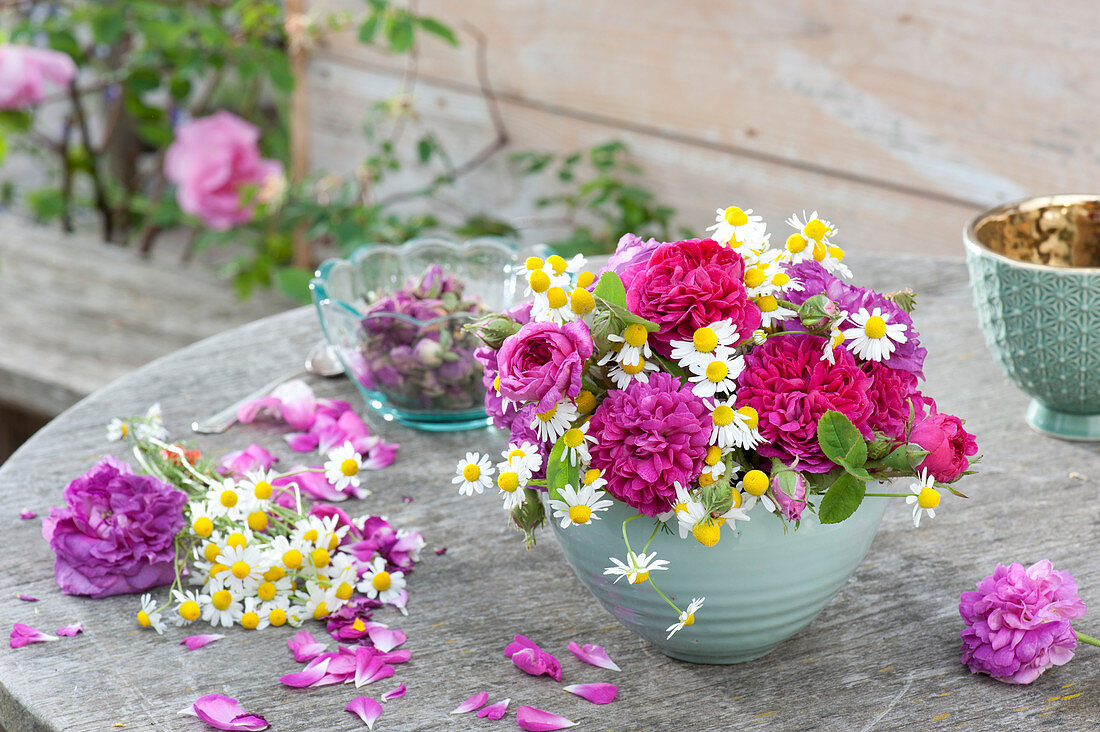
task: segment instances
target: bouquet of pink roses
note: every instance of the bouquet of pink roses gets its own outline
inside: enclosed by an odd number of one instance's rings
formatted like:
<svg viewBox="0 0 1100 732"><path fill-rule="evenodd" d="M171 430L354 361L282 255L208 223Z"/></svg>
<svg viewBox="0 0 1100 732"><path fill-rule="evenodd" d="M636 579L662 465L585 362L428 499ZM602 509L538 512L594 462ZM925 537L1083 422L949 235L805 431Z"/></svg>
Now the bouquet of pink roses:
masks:
<svg viewBox="0 0 1100 732"><path fill-rule="evenodd" d="M505 506L530 543L549 510L564 529L588 525L617 501L679 533L682 539L712 546L743 521L783 521L796 527L806 511L815 512L822 523L842 522L859 508L869 482L914 476L909 493L895 494L912 504L914 523L934 515L944 489L969 471L977 446L959 418L939 412L933 399L919 390L925 353L910 315L916 297L910 292L884 294L849 284L843 250L833 243L837 228L816 214L789 217L792 232L781 246L773 246L761 217L734 206L719 210L710 238L663 243L626 234L602 271L584 271L584 258L527 259L527 301L505 313L486 317L475 326L485 345L476 355L483 365L487 409L497 427L510 430L511 442L495 466L487 455L467 453L454 480L465 495L496 486ZM628 548L625 561L614 558L605 573L640 583L668 562ZM694 605L681 611L681 621L699 609Z"/></svg>

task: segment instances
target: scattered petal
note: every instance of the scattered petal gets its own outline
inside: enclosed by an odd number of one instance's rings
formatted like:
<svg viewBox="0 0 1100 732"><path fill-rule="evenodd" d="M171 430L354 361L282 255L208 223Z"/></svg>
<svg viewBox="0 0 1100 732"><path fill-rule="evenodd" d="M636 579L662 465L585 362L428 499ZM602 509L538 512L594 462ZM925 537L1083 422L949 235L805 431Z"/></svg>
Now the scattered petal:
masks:
<svg viewBox="0 0 1100 732"><path fill-rule="evenodd" d="M290 449L296 452L311 452L317 447L318 441L318 436L307 432L299 432L286 435L284 439Z"/></svg>
<svg viewBox="0 0 1100 732"><path fill-rule="evenodd" d="M258 468L265 470L269 469L279 459L259 444L252 444L243 450L229 453L220 460L217 467L217 472L221 474L227 474L243 476L249 471Z"/></svg>
<svg viewBox="0 0 1100 732"><path fill-rule="evenodd" d="M610 670L618 671L622 670L610 658L607 652L602 646L593 644L586 644L582 647L575 642L570 642L568 648L578 659L585 663Z"/></svg>
<svg viewBox="0 0 1100 732"><path fill-rule="evenodd" d="M370 629L368 634L372 642L377 650L383 653L388 653L406 641L406 634L400 630L392 630L388 628L379 626L375 626Z"/></svg>
<svg viewBox="0 0 1100 732"><path fill-rule="evenodd" d="M224 635L216 634L201 634L187 637L180 641L180 644L185 645L188 650L195 650L225 637Z"/></svg>
<svg viewBox="0 0 1100 732"><path fill-rule="evenodd" d="M307 666L306 670L286 675L280 678L280 682L287 686L299 688L313 686L325 676L330 659L327 658L312 666Z"/></svg>
<svg viewBox="0 0 1100 732"><path fill-rule="evenodd" d="M367 725L368 729L373 730L374 723L380 716L382 712L382 707L377 701L372 698L363 696L358 696L346 705L345 710L360 717L361 720Z"/></svg>
<svg viewBox="0 0 1100 732"><path fill-rule="evenodd" d="M357 664L354 677L355 683L357 688L363 685L373 683L394 676L396 669L391 665L387 664L376 656L364 662Z"/></svg>
<svg viewBox="0 0 1100 732"><path fill-rule="evenodd" d="M477 716L481 718L487 718L493 721L501 719L504 715L510 702L510 697L501 701L483 708L477 712Z"/></svg>
<svg viewBox="0 0 1100 732"><path fill-rule="evenodd" d="M29 520L33 519L37 517L37 513L33 510L29 509L25 509L20 512L19 516L21 520Z"/></svg>
<svg viewBox="0 0 1100 732"><path fill-rule="evenodd" d="M270 726L262 716L246 712L236 700L220 694L210 694L199 698L193 703L191 708L183 710L179 714L195 716L207 724L221 730L256 732L266 729Z"/></svg>
<svg viewBox="0 0 1100 732"><path fill-rule="evenodd" d="M441 548L436 548L434 551L437 556L446 554L447 550L447 547L439 547Z"/></svg>
<svg viewBox="0 0 1100 732"><path fill-rule="evenodd" d="M56 641L57 637L46 634L26 624L15 622L10 635L10 648L16 649L30 644L49 641Z"/></svg>
<svg viewBox="0 0 1100 732"><path fill-rule="evenodd" d="M407 504L413 502L414 500L413 496L407 495L403 495L401 498L402 502Z"/></svg>
<svg viewBox="0 0 1100 732"><path fill-rule="evenodd" d="M595 704L606 704L612 702L616 697L618 690L616 685L608 683L590 683L586 684L577 684L564 687L564 691L577 695Z"/></svg>
<svg viewBox="0 0 1100 732"><path fill-rule="evenodd" d="M399 649L386 653L376 653L376 657L386 663L392 664L409 662L411 656L411 652L407 650Z"/></svg>
<svg viewBox="0 0 1100 732"><path fill-rule="evenodd" d="M292 652L296 661L301 662L311 661L325 651L326 645L318 642L314 636L308 631L300 631L291 638L287 640L287 645Z"/></svg>
<svg viewBox="0 0 1100 732"><path fill-rule="evenodd" d="M74 637L83 631L82 622L77 622L77 623L64 626L56 630L55 633L59 636Z"/></svg>
<svg viewBox="0 0 1100 732"><path fill-rule="evenodd" d="M562 671L560 663L553 655L545 651L528 638L522 635L515 635L513 642L506 647L504 655L510 658L514 665L530 675L547 675L559 682L562 678Z"/></svg>
<svg viewBox="0 0 1100 732"><path fill-rule="evenodd" d="M25 602L39 602L38 598L34 597L21 593L17 595L18 599Z"/></svg>
<svg viewBox="0 0 1100 732"><path fill-rule="evenodd" d="M520 728L529 732L549 732L574 726L578 724L567 719L539 709L527 706L519 706L517 710L517 723Z"/></svg>
<svg viewBox="0 0 1100 732"><path fill-rule="evenodd" d="M451 714L466 713L477 710L487 703L488 699L488 692L478 692L470 697L451 712Z"/></svg>
<svg viewBox="0 0 1100 732"><path fill-rule="evenodd" d="M404 683L400 683L399 686L391 691L386 693L381 696L381 700L384 702L394 699L402 697L406 694L407 688Z"/></svg>

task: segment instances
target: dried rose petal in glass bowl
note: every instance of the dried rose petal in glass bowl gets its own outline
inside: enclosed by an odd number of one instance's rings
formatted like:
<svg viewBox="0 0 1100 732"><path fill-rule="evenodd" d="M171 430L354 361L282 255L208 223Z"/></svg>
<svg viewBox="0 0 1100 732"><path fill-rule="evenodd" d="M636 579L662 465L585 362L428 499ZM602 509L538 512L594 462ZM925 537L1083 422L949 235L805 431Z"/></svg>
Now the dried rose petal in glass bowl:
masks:
<svg viewBox="0 0 1100 732"><path fill-rule="evenodd" d="M515 271L523 266L515 246L504 239L480 238L461 244L437 238L418 238L399 246L370 245L359 248L349 258L324 261L311 284L311 292L326 339L338 353L347 374L367 403L385 418L431 432L486 426L481 364L472 356L480 341L462 329L483 314L508 308L517 299Z"/></svg>

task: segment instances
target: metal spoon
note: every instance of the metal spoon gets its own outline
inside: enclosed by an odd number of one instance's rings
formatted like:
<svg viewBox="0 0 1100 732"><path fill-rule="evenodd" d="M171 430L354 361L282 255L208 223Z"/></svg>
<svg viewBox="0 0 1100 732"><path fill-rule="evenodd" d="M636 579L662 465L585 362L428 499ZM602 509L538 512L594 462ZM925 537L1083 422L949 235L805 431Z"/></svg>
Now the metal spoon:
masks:
<svg viewBox="0 0 1100 732"><path fill-rule="evenodd" d="M239 408L244 404L267 395L278 386L285 382L308 373L328 377L335 376L343 373L343 369L336 355L325 341L316 344L310 351L304 363L303 368L274 380L203 421L192 422L191 428L194 432L206 434L219 434L224 432L236 421Z"/></svg>

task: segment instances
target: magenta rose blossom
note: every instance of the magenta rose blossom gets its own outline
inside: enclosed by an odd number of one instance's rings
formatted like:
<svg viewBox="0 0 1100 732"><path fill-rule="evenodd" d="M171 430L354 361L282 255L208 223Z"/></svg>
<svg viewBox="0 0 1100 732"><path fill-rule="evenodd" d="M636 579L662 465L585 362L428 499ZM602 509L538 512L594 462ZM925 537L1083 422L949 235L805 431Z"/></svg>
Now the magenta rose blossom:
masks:
<svg viewBox="0 0 1100 732"><path fill-rule="evenodd" d="M780 514L786 521L799 521L806 506L807 486L805 478L801 473L795 472L794 488L791 495L784 491L778 477L772 478L770 495L775 502Z"/></svg>
<svg viewBox="0 0 1100 732"><path fill-rule="evenodd" d="M109 456L64 489L65 508L51 508L49 516L43 521L43 535L56 555L54 568L56 582L65 594L99 597L138 592L174 581L174 539L184 523L182 511L188 495L155 477L135 474L129 465Z"/></svg>
<svg viewBox="0 0 1100 732"><path fill-rule="evenodd" d="M761 456L778 458L791 467L798 458L797 469L813 473L827 473L836 466L821 452L817 437L817 423L826 411L838 411L848 417L867 440L874 437L869 422L875 406L869 396L871 379L861 371L849 352L838 348L835 353L835 365L821 359L825 338L806 335L786 335L771 338L745 355L745 369L740 377L736 403L738 407L751 406L759 413L759 433L767 442L756 449Z"/></svg>
<svg viewBox="0 0 1100 732"><path fill-rule="evenodd" d="M625 287L629 288L633 278L633 272L635 265L647 263L652 254L662 243L653 238L646 241L631 233L627 233L620 238L615 251L611 256L606 266L599 271L600 275L608 271L612 271L619 275Z"/></svg>
<svg viewBox="0 0 1100 732"><path fill-rule="evenodd" d="M504 341L497 355L500 395L518 402L537 402L537 412L546 412L564 397L575 397L579 392L585 363L593 354L593 345L587 325L579 321L560 326L550 322L529 323Z"/></svg>
<svg viewBox="0 0 1100 732"><path fill-rule="evenodd" d="M45 97L47 81L59 87L68 86L75 76L77 71L75 63L69 55L58 51L27 46L0 44L0 110L14 110L27 108L41 103Z"/></svg>
<svg viewBox="0 0 1100 732"><path fill-rule="evenodd" d="M918 380L913 373L900 369L894 369L880 362L867 361L862 363L861 368L872 379L868 394L875 407L869 420L872 428L893 440L900 441L905 437L905 429L910 416L910 401L912 401L915 413L919 415L929 399L923 396L917 388Z"/></svg>
<svg viewBox="0 0 1100 732"><path fill-rule="evenodd" d="M1017 562L1007 567L998 564L995 571L977 584L977 591L963 592L960 598L959 613L967 626L960 634L962 641L962 662L974 673L984 673L1006 683L1029 684L1050 667L1065 664L1073 657L1077 639L1069 621L1085 616L1086 606L1079 596L1076 582L1068 572L1055 571L1050 560L1042 560L1027 568Z"/></svg>
<svg viewBox="0 0 1100 732"><path fill-rule="evenodd" d="M627 304L630 311L659 325L660 331L650 334L649 340L655 350L662 355L669 356L672 340L691 340L696 329L726 318L731 318L742 341L746 339L762 324L760 310L748 297L743 282L744 262L740 255L710 239L682 241L660 245L646 261L629 269L631 283L627 292Z"/></svg>
<svg viewBox="0 0 1100 732"><path fill-rule="evenodd" d="M909 435L909 442L930 452L917 468L917 472L926 469L938 482L947 483L953 481L969 468L969 456L977 454L977 445L974 437L963 428L962 420L956 416L938 413L934 400L929 399L929 413L917 419Z"/></svg>
<svg viewBox="0 0 1100 732"><path fill-rule="evenodd" d="M242 199L245 186L261 186L270 179L282 178L282 164L276 160L262 158L258 145L260 132L255 126L228 112L220 111L207 117L191 120L178 126L175 139L166 152L164 168L166 178L177 186L177 199L182 210L201 219L204 224L215 230L225 230L249 221L254 214L254 204L244 205Z"/></svg>
<svg viewBox="0 0 1100 732"><path fill-rule="evenodd" d="M597 440L590 450L592 467L600 469L607 482L607 492L648 516L654 516L669 509L671 500L675 498L674 481L687 486L699 476L710 439L712 423L709 411L700 398L670 374L659 372L649 376L648 382L632 381L625 389L610 391L591 417L588 433Z"/></svg>

